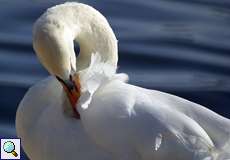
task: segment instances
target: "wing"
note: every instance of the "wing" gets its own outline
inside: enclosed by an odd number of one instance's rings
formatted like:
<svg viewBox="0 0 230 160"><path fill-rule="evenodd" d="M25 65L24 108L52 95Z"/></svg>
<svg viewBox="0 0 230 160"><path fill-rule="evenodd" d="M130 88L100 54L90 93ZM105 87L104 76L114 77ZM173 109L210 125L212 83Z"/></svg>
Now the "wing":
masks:
<svg viewBox="0 0 230 160"><path fill-rule="evenodd" d="M157 91L151 91L149 95L153 99L158 96L159 101L164 102L164 105L173 110L188 117L193 121L197 123L207 134L209 136L215 147L216 152L220 154L228 154L229 157L230 155L230 120L226 118L221 116L205 107L176 96L169 94Z"/></svg>
<svg viewBox="0 0 230 160"><path fill-rule="evenodd" d="M87 133L93 138L95 142L105 149L109 150L115 154L121 157L128 153L141 157L140 159L146 160L155 158L162 159L171 159L171 158L179 160L184 159L193 159L194 155L205 157L213 147L214 145L211 139L204 129L193 119L184 113L176 109L168 102L166 97L160 94L153 94L154 91L147 90L124 83L118 80L116 80L101 87L92 98L92 100L88 108L81 108L79 111L81 115L82 121Z"/></svg>
<svg viewBox="0 0 230 160"><path fill-rule="evenodd" d="M174 103L168 102L167 98L158 93L158 92L154 94L155 91L152 91L140 88L137 88L135 99L135 103L133 107L133 111L135 119L133 126L136 125L141 127L135 130L142 130L138 135L138 137L145 137L137 144L142 144L140 148L151 148L155 147L155 155L151 155L160 158L168 158L173 157L173 159L190 159L195 157L197 159L212 156L211 150L214 148L213 142L209 135L206 131L196 120L184 113L174 107ZM141 151L146 154L150 157L152 152L146 149ZM165 157L166 152L169 157ZM146 139L144 144L143 139L147 138Z"/></svg>

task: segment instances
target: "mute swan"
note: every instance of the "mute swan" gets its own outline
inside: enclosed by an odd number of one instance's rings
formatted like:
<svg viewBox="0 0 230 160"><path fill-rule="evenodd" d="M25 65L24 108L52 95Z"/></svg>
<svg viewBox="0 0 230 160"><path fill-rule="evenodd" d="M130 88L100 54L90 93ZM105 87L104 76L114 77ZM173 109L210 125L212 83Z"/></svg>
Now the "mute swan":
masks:
<svg viewBox="0 0 230 160"><path fill-rule="evenodd" d="M202 106L173 95L154 90L150 90L131 85L126 82L129 77L125 74L116 74L117 60L117 41L112 30L104 17L94 9L86 5L78 3L66 3L51 8L38 19L34 26L33 45L39 59L52 76L32 87L26 94L19 106L16 117L16 127L18 136L22 139L22 145L28 155L32 159L79 159L83 160L94 159L139 160L166 160L170 159L177 160L230 160L230 120L221 116ZM73 43L74 39L80 44L80 52L77 58L75 56Z"/></svg>

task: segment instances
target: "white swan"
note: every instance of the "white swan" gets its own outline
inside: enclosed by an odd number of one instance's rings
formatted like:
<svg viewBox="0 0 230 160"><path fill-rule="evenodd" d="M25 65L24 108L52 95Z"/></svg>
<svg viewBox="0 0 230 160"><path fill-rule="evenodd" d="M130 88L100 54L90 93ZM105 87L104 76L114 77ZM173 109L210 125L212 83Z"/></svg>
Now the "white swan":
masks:
<svg viewBox="0 0 230 160"><path fill-rule="evenodd" d="M204 107L176 96L154 90L149 90L125 83L128 77L124 74L116 74L117 54L117 42L112 30L104 17L98 12L89 6L78 3L66 3L51 8L39 18L34 27L34 48L40 60L47 70L59 80L49 78L32 87L20 103L16 118L16 127L18 135L22 140L23 147L31 159L79 159L83 160L94 159L141 160L166 160L170 159L177 160L226 160L230 159L230 120L215 113ZM73 43L74 39L80 44L80 55L75 59Z"/></svg>

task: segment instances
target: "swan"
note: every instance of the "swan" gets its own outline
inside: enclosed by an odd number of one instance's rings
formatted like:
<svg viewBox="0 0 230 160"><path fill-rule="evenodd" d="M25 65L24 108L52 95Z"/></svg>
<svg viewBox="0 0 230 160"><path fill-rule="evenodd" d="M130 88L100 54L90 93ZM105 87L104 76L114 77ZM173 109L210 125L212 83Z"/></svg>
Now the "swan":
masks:
<svg viewBox="0 0 230 160"><path fill-rule="evenodd" d="M16 116L16 129L26 153L31 159L53 159L57 160L68 159L79 159L86 160L91 159L135 160L166 160L170 159L177 160L230 160L230 120L200 105L170 94L155 90L151 90L128 84L128 76L123 73L116 73L118 57L117 42L116 38L106 19L97 11L88 5L73 2L57 5L47 10L35 23L33 31L33 46L39 60L48 71L52 75L31 87L19 105ZM74 51L74 41L79 42L80 52L76 58Z"/></svg>
<svg viewBox="0 0 230 160"><path fill-rule="evenodd" d="M84 130L76 111L72 106L61 84L55 76L49 76L29 89L20 103L16 115L16 129L18 137L21 138L22 146L28 157L33 160L85 160L112 160L112 157L105 151L97 147L88 136ZM47 10L36 22L33 29L33 45L38 57L51 74L56 76L66 81L69 88L72 84L67 82L71 73L86 67L89 62L87 53L94 52L103 44L108 47L98 50L100 53L107 52L111 55L104 56L105 60L108 59L111 65L116 66L117 62L117 41L106 19L97 11L91 7L80 3L66 3L61 5L55 6ZM81 52L78 59L75 58L74 47L73 41L76 37L81 47ZM105 37L102 39L98 39L98 44L94 42L97 37Z"/></svg>

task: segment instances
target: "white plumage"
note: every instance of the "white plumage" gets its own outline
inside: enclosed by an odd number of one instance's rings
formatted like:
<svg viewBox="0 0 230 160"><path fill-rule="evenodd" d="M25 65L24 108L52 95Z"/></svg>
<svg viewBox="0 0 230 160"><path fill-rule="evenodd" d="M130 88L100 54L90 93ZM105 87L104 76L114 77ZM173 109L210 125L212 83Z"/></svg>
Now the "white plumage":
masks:
<svg viewBox="0 0 230 160"><path fill-rule="evenodd" d="M219 159L224 160L230 158L230 121L227 119L213 112L202 106L173 95L154 90L149 90L131 85L127 84L122 80L114 78L114 73L109 80L106 74L101 74L109 66L98 63L98 70L94 75L99 79L106 79L99 86L87 102L87 107L81 105L81 97L78 104L78 110L81 116L81 120L86 131L93 139L95 143L106 150L110 151L115 159L125 159L129 160L134 159L150 160L155 159L159 160L174 159L180 160L205 159ZM83 97L88 94L87 90L80 95Z"/></svg>
<svg viewBox="0 0 230 160"><path fill-rule="evenodd" d="M60 84L55 78L51 76L31 87L21 102L17 111L16 122L16 128L18 136L21 138L23 148L28 156L31 160L74 160L78 159L83 160L88 160L92 159L99 160L111 160L112 158L105 152L97 147L89 138L85 132L80 121L71 117L63 111L67 109L69 105L70 105Z"/></svg>
<svg viewBox="0 0 230 160"><path fill-rule="evenodd" d="M34 31L34 47L41 62L51 74L60 77L64 80L68 80L70 74L78 78L80 85L80 96L74 108L80 113L81 119L78 120L70 116L69 112L71 109L69 101L65 94L60 84L55 78L49 78L32 87L27 93L20 104L17 113L16 121L17 133L22 140L22 144L25 151L31 159L46 160L78 159L85 160L91 159L100 160L154 160L166 160L170 159L177 160L226 160L230 159L230 120L219 115L202 106L173 95L154 90L150 90L131 85L127 83L128 77L126 74L116 74L117 54L117 41L109 25L104 17L98 12L92 8L86 5L77 3L66 3L49 9L36 23ZM75 59L73 47L73 40L77 40L80 45L80 56Z"/></svg>

